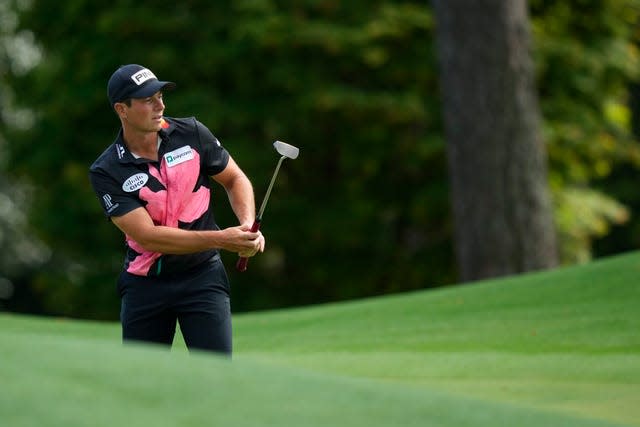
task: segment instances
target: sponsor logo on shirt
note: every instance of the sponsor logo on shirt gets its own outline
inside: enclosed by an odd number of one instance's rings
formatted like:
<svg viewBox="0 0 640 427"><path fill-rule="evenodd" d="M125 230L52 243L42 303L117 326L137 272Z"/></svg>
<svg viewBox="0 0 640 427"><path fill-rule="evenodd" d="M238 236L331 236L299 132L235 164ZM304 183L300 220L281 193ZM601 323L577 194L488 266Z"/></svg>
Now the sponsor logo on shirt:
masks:
<svg viewBox="0 0 640 427"><path fill-rule="evenodd" d="M138 173L133 175L126 180L125 181L122 186L123 191L128 192L133 192L138 190L146 184L148 180L148 175L145 173Z"/></svg>
<svg viewBox="0 0 640 427"><path fill-rule="evenodd" d="M131 79L139 86L141 85L148 80L153 79L157 79L155 75L149 70L145 68L137 72L131 76Z"/></svg>
<svg viewBox="0 0 640 427"><path fill-rule="evenodd" d="M190 146L184 146L171 152L165 154L164 157L166 163L168 167L172 167L181 163L185 162L194 158L194 153Z"/></svg>
<svg viewBox="0 0 640 427"><path fill-rule="evenodd" d="M119 159L123 159L125 152L125 150L123 146L119 144L116 144L117 153L119 158Z"/></svg>
<svg viewBox="0 0 640 427"><path fill-rule="evenodd" d="M107 208L107 213L111 213L114 210L120 205L117 203L114 204L112 200L112 196L110 194L106 194L102 197L106 210Z"/></svg>

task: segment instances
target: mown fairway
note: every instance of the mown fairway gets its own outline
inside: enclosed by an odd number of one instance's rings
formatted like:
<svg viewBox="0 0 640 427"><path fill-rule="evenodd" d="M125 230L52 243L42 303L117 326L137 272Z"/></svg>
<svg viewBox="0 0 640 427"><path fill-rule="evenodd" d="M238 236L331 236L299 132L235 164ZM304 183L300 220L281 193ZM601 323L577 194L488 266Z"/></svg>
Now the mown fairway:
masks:
<svg viewBox="0 0 640 427"><path fill-rule="evenodd" d="M147 346L121 346L118 325L0 315L0 419L3 426L378 426L640 426L640 253L632 253L579 267L397 296L307 308L235 316L235 354L233 362L208 355L189 354L179 345L171 352Z"/></svg>

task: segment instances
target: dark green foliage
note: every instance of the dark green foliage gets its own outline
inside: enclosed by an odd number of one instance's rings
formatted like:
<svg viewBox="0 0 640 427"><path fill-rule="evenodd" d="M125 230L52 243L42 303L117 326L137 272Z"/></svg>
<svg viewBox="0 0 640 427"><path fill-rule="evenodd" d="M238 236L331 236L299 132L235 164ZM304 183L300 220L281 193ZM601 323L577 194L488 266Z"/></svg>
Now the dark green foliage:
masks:
<svg viewBox="0 0 640 427"><path fill-rule="evenodd" d="M31 285L50 313L102 318L117 317L116 276L122 264L123 237L104 217L87 179L88 166L114 138L119 124L106 99L106 80L119 65L133 62L148 65L160 78L177 82L178 89L165 95L168 116L195 116L208 125L252 179L260 203L277 158L270 145L276 138L301 147L299 159L285 163L264 217L263 230L267 238L267 252L251 260L246 274L232 273L235 311L320 302L455 283L445 155L433 43L433 20L427 1L271 1L267 0L154 2L118 1L106 3L83 0L56 2L34 0L30 9L21 13L20 30L32 31L45 54L40 64L25 74L15 70L2 77L11 86L17 105L35 111L37 125L26 131L8 129L9 169L14 179L27 178L35 187L30 214L32 227L54 252L49 265L35 271ZM637 58L623 55L630 48L636 0L555 2L531 1L542 104L552 165L552 188L559 194L572 185L590 186L597 178L607 194L607 175L623 161L640 158L624 122L614 120L623 103L626 84L635 74ZM217 191L217 217L222 227L235 224L223 191ZM232 254L223 255L229 267L236 261ZM587 239L596 234L587 228Z"/></svg>
<svg viewBox="0 0 640 427"><path fill-rule="evenodd" d="M639 0L573 0L560 2L543 0L531 0L530 3L534 33L537 45L535 58L538 70L538 85L541 96L551 173L550 180L556 203L556 217L565 262L583 261L591 257L591 242L608 234L613 223L625 238L618 238L615 246L596 244L596 255L606 255L636 247L640 239L637 223L630 210L640 206L640 193L624 189L636 185L640 163L640 146L631 133L632 118L628 109L630 85L640 77L640 56L638 51L640 7Z"/></svg>
<svg viewBox="0 0 640 427"><path fill-rule="evenodd" d="M105 303L96 290L113 287L122 248L120 233L104 219L86 178L87 165L113 140L118 124L106 100L106 80L118 65L132 62L147 65L161 78L176 81L179 89L166 95L167 116L195 115L211 128L253 180L259 202L277 158L270 145L277 138L301 147L301 158L284 166L265 217L263 230L267 237L268 252L252 260L247 274L233 274L236 309L301 304L409 289L452 280L448 246L447 204L433 62L430 40L432 22L428 10L419 2L276 2L264 1L224 2L156 2L151 6L122 1L103 6L94 2L77 0L57 5L56 15L65 19L51 20L49 9L37 0L22 21L22 26L34 31L46 54L44 61L29 74L14 77L11 83L25 105L36 110L41 121L26 133L12 135L13 171L40 183L31 222L58 255L57 274L47 271L37 281L53 301L50 310L93 317ZM221 227L235 224L222 191L218 192L218 216ZM64 274L74 269L73 284ZM224 258L232 265L234 256Z"/></svg>

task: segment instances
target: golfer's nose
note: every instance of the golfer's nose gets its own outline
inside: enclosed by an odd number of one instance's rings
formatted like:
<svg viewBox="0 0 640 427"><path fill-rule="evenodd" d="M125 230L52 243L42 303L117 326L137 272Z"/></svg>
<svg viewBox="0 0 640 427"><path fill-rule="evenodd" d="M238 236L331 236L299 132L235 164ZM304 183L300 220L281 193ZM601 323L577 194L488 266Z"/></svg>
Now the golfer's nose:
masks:
<svg viewBox="0 0 640 427"><path fill-rule="evenodd" d="M165 107L163 101L164 100L160 97L156 97L158 98L155 98L154 107L155 105L156 110L163 110Z"/></svg>

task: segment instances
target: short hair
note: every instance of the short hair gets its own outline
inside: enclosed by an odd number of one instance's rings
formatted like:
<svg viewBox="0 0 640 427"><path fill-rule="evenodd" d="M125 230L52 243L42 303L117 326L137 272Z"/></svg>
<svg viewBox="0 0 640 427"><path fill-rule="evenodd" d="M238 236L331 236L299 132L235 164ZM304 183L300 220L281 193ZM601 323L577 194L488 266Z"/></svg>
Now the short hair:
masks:
<svg viewBox="0 0 640 427"><path fill-rule="evenodd" d="M131 107L132 103L132 98L127 98L127 99L120 101L116 102L119 103L124 103L127 107ZM113 110L116 115L118 114L116 110L115 109L115 103L112 108L113 108Z"/></svg>

